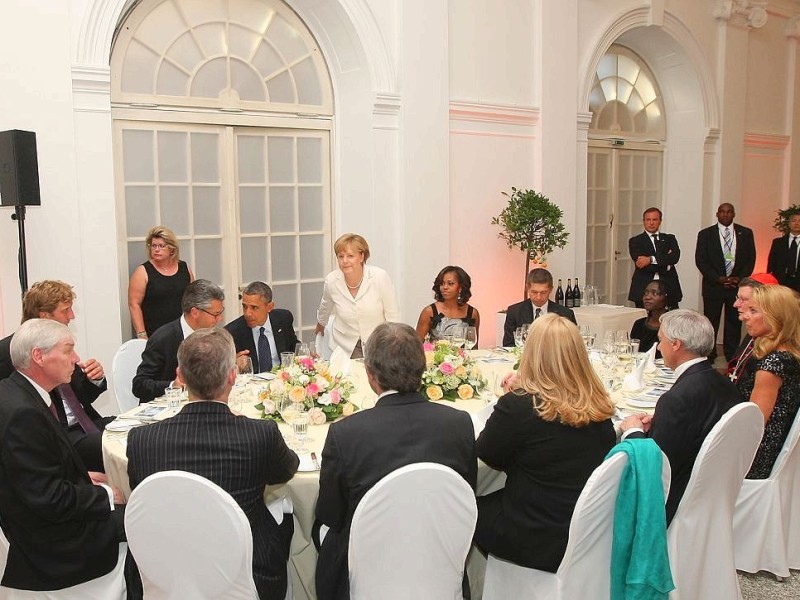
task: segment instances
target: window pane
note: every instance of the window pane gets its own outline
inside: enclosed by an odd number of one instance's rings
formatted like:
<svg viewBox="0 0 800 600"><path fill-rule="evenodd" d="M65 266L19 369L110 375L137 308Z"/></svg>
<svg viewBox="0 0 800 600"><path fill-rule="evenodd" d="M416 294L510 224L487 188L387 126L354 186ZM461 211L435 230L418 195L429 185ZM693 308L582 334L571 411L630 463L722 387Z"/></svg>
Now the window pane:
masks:
<svg viewBox="0 0 800 600"><path fill-rule="evenodd" d="M128 252L128 274L131 275L137 266L148 260L148 256L147 249L142 241L132 241L127 244Z"/></svg>
<svg viewBox="0 0 800 600"><path fill-rule="evenodd" d="M297 151L298 183L321 183L322 179L321 150L321 140L318 138L297 138Z"/></svg>
<svg viewBox="0 0 800 600"><path fill-rule="evenodd" d="M294 315L294 327L296 331L301 325L298 320L300 317L298 311L297 295L299 286L296 284L280 284L276 285L271 285L273 292L273 298L276 307L288 310Z"/></svg>
<svg viewBox="0 0 800 600"><path fill-rule="evenodd" d="M297 278L298 266L296 251L296 239L293 235L288 237L272 237L270 241L271 245L272 255L275 259L272 263L274 281L292 280Z"/></svg>
<svg viewBox="0 0 800 600"><path fill-rule="evenodd" d="M158 213L156 207L156 199L155 188L152 186L147 186L137 187L127 186L125 193L125 201L127 232L129 237L145 237L150 228L157 224L159 220Z"/></svg>
<svg viewBox="0 0 800 600"><path fill-rule="evenodd" d="M218 98L221 91L227 88L227 59L223 58L216 58L203 65L196 74L191 83L191 95L209 98Z"/></svg>
<svg viewBox="0 0 800 600"><path fill-rule="evenodd" d="M322 104L322 92L320 88L319 73L310 56L291 68L296 83L298 95L298 101L302 104L309 104L318 105Z"/></svg>
<svg viewBox="0 0 800 600"><path fill-rule="evenodd" d="M160 196L160 200L161 216L160 223L169 227L179 236L190 235L189 225L190 221L189 209L188 188L184 186L160 186L159 192Z"/></svg>
<svg viewBox="0 0 800 600"><path fill-rule="evenodd" d="M286 187L270 186L270 229L272 233L296 232L294 202L294 194L295 188L291 187Z"/></svg>
<svg viewBox="0 0 800 600"><path fill-rule="evenodd" d="M320 235L315 235L311 236L300 236L301 278L306 279L322 278L326 275L323 263L324 251L324 236Z"/></svg>
<svg viewBox="0 0 800 600"><path fill-rule="evenodd" d="M154 171L153 148L153 132L140 130L123 130L122 134L123 148L123 167L124 179L126 183L141 182L153 182L155 178Z"/></svg>
<svg viewBox="0 0 800 600"><path fill-rule="evenodd" d="M224 284L222 261L222 248L220 239L194 239L195 264L199 267L194 272L198 278L204 278L210 280L218 285Z"/></svg>
<svg viewBox="0 0 800 600"><path fill-rule="evenodd" d="M276 15L271 24L265 36L270 41L274 44L284 58L291 63L309 52L303 39L294 28L289 25L282 17Z"/></svg>
<svg viewBox="0 0 800 600"><path fill-rule="evenodd" d="M267 225L266 212L265 188L261 187L240 187L239 194L240 230L243 233L266 233L268 230Z"/></svg>
<svg viewBox="0 0 800 600"><path fill-rule="evenodd" d="M187 134L179 132L170 132L160 131L158 134L158 156L159 176L160 182L186 182L188 173L187 146Z"/></svg>
<svg viewBox="0 0 800 600"><path fill-rule="evenodd" d="M215 134L195 133L191 133L191 140L192 181L196 183L202 182L213 183L219 182L219 135Z"/></svg>
<svg viewBox="0 0 800 600"><path fill-rule="evenodd" d="M189 84L189 74L168 62L163 61L159 69L156 86L156 93L169 96L183 96L187 95Z"/></svg>
<svg viewBox="0 0 800 600"><path fill-rule="evenodd" d="M195 235L218 235L222 233L221 219L220 214L220 191L218 187L197 187L196 185L193 189L193 208L194 230Z"/></svg>
<svg viewBox="0 0 800 600"><path fill-rule="evenodd" d="M323 282L311 282L302 284L301 288L302 302L302 327L316 327L316 313L323 291Z"/></svg>
<svg viewBox="0 0 800 600"><path fill-rule="evenodd" d="M294 148L293 139L288 137L270 136L267 141L268 143L268 167L271 183L294 183Z"/></svg>
<svg viewBox="0 0 800 600"><path fill-rule="evenodd" d="M254 237L252 238L241 238L240 242L242 271L242 282L247 283L257 280L269 282L268 261L269 257L268 252L268 238L262 237Z"/></svg>
<svg viewBox="0 0 800 600"><path fill-rule="evenodd" d="M241 100L250 101L266 101L266 95L264 86L260 77L248 66L237 60L231 59L230 67L231 69L231 88L237 91Z"/></svg>
<svg viewBox="0 0 800 600"><path fill-rule="evenodd" d="M280 103L295 103L294 85L288 72L283 72L273 77L270 77L266 82L269 97L269 101Z"/></svg>
<svg viewBox="0 0 800 600"><path fill-rule="evenodd" d="M324 223L324 209L322 201L322 188L318 187L299 187L298 192L299 224L300 231L319 231L323 229Z"/></svg>
<svg viewBox="0 0 800 600"><path fill-rule="evenodd" d="M263 140L262 136L255 136L239 135L237 138L237 153L238 173L239 181L243 183L264 183L266 180L265 169L264 171L265 163Z"/></svg>

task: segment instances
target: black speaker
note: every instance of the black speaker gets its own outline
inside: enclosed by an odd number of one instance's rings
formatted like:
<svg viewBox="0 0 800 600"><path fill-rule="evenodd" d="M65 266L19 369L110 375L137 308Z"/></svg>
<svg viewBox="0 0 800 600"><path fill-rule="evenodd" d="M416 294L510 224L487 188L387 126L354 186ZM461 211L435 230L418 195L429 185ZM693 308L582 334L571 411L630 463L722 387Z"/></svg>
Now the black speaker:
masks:
<svg viewBox="0 0 800 600"><path fill-rule="evenodd" d="M0 131L0 206L6 206L41 205L36 142L36 136L34 132L18 130Z"/></svg>

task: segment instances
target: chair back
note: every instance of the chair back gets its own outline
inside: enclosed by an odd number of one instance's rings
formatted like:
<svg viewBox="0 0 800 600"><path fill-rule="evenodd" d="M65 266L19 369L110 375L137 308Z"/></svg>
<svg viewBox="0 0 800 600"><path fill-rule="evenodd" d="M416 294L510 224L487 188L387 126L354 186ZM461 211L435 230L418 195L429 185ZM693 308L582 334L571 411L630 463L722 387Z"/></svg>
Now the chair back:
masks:
<svg viewBox="0 0 800 600"><path fill-rule="evenodd" d="M124 342L116 352L112 362L112 374L113 386L120 413L126 412L139 404L139 400L134 395L132 391L132 381L141 362L141 357L146 345L146 340L133 339Z"/></svg>
<svg viewBox="0 0 800 600"><path fill-rule="evenodd" d="M355 512L352 522L349 541L350 598L354 600L380 599L385 600L460 600L462 596L462 580L467 554L470 548L477 518L477 508L474 492L464 479L449 467L433 463L414 463L400 468L385 476L364 495Z"/></svg>
<svg viewBox="0 0 800 600"><path fill-rule="evenodd" d="M324 334L317 334L315 340L315 345L317 353L321 356L323 360L330 360L333 349L332 334L333 323L335 319L335 315L331 315L324 329Z"/></svg>
<svg viewBox="0 0 800 600"><path fill-rule="evenodd" d="M704 441L696 459L689 482L667 533L671 568L676 588L670 595L671 600L720 597L733 599L741 598L735 569L732 526L734 505L745 475L748 471L763 434L763 417L759 408L751 402L743 402L730 409L711 430Z"/></svg>
<svg viewBox="0 0 800 600"><path fill-rule="evenodd" d="M125 526L129 545L142 577L145 597L149 600L208 600L222 598L229 600L255 600L257 595L252 573L253 542L250 525L243 511L229 494L212 482L195 474L179 471L165 471L148 476L132 493L126 509Z"/></svg>

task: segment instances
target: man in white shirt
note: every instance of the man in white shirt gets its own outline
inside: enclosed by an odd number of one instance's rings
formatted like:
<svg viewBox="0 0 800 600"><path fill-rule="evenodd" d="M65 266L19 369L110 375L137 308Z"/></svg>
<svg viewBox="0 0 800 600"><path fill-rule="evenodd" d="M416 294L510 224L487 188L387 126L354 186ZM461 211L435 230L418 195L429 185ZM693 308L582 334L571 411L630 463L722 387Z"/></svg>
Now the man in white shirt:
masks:
<svg viewBox="0 0 800 600"><path fill-rule="evenodd" d="M676 511L688 483L695 460L705 438L724 413L742 399L735 385L726 377L714 370L707 359L714 342L713 328L707 318L694 311L681 309L665 313L660 320L658 349L662 354L666 366L674 369L677 379L671 389L660 397L654 415L640 414L632 415L624 419L620 426L623 432L622 438L649 437L656 441L669 460L671 468L671 484L666 504L666 516L668 525Z"/></svg>
<svg viewBox="0 0 800 600"><path fill-rule="evenodd" d="M73 586L104 575L116 567L118 555L118 542L124 538L121 506L116 510L114 502L122 502L121 493L105 485L94 485L85 466L57 418L49 392L59 385L69 383L79 359L74 350L74 338L66 326L50 319L30 319L21 325L11 343L10 352L15 371L0 383L0 514L3 520L3 529L10 543L2 583L4 587L28 590L55 590Z"/></svg>
<svg viewBox="0 0 800 600"><path fill-rule="evenodd" d="M719 328L721 312L724 306L725 316L723 347L726 360L730 361L734 355L741 336L741 323L738 317L738 310L734 307L739 280L751 275L755 264L756 252L752 229L733 223L735 212L733 205L729 203L724 203L719 206L717 213L717 223L698 232L695 256L695 262L702 275L702 290L704 313L714 327L715 339ZM713 349L709 357L712 361L717 355Z"/></svg>

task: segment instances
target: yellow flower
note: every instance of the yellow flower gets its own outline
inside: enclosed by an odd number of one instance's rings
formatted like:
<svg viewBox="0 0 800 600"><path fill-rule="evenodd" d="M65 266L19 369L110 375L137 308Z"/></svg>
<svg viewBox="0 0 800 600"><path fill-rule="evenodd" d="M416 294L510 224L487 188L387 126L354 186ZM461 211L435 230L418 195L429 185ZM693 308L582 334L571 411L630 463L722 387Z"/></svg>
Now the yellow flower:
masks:
<svg viewBox="0 0 800 600"><path fill-rule="evenodd" d="M293 386L288 393L289 398L294 402L302 402L305 398L305 389L301 386Z"/></svg>
<svg viewBox="0 0 800 600"><path fill-rule="evenodd" d="M474 391L472 387L468 384L463 384L458 387L457 393L460 399L465 400L471 399L474 395Z"/></svg>
<svg viewBox="0 0 800 600"><path fill-rule="evenodd" d="M425 351L426 366L430 367L431 366L433 365L434 359L434 352L432 351L427 351L426 353Z"/></svg>
<svg viewBox="0 0 800 600"><path fill-rule="evenodd" d="M349 403L345 403L342 407L342 416L346 417L352 415L354 411L354 406L353 404L348 402Z"/></svg>
<svg viewBox="0 0 800 600"><path fill-rule="evenodd" d="M426 388L426 393L427 397L431 400L438 400L443 397L443 393L441 387L437 385L431 385Z"/></svg>
<svg viewBox="0 0 800 600"><path fill-rule="evenodd" d="M467 369L462 365L458 367L455 370L454 374L458 377L464 379L467 375Z"/></svg>

